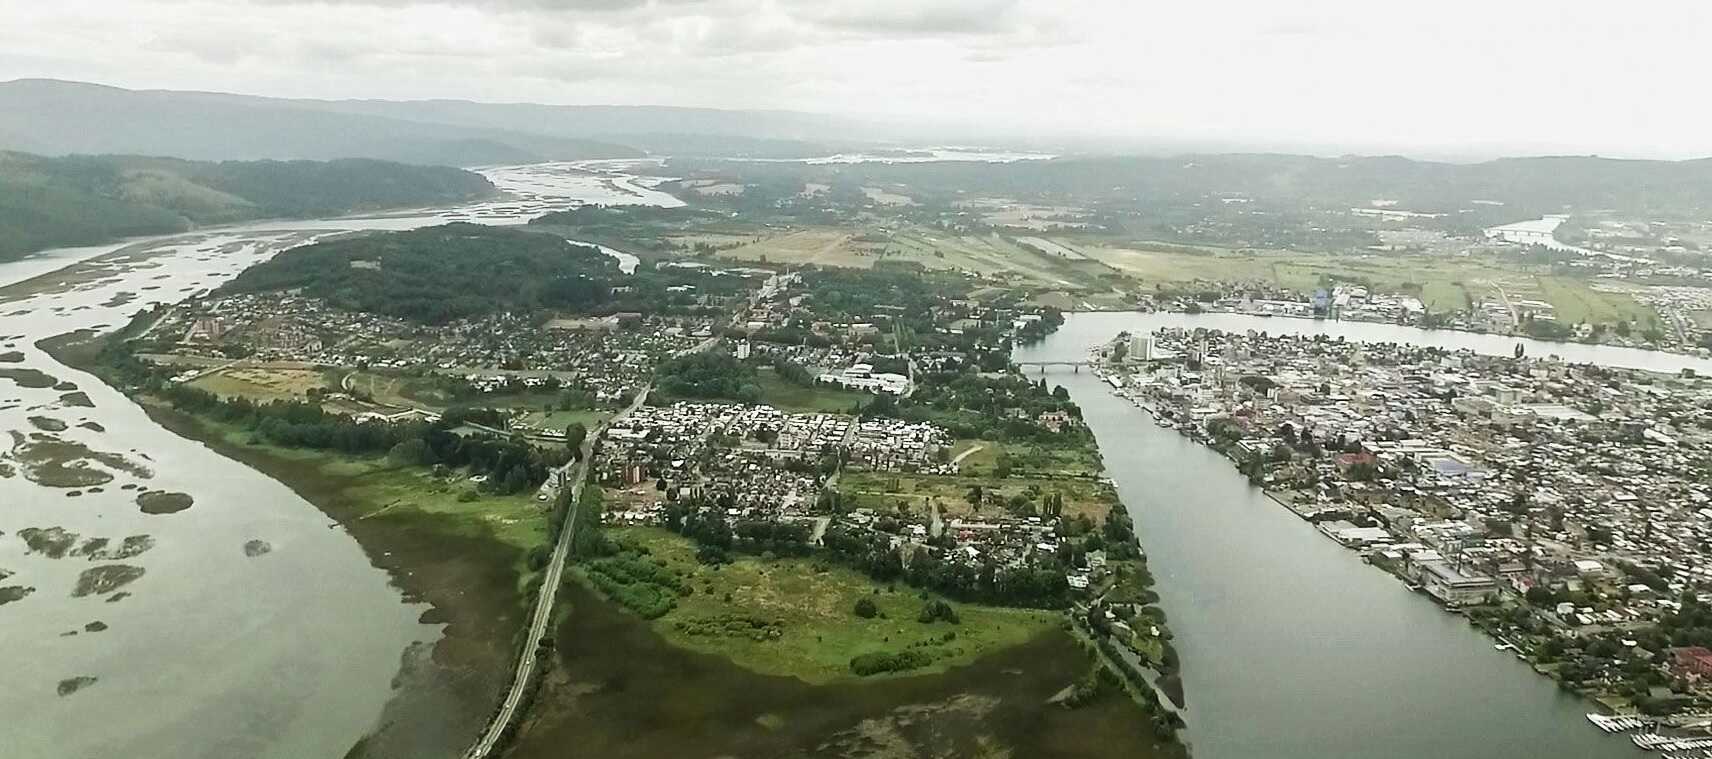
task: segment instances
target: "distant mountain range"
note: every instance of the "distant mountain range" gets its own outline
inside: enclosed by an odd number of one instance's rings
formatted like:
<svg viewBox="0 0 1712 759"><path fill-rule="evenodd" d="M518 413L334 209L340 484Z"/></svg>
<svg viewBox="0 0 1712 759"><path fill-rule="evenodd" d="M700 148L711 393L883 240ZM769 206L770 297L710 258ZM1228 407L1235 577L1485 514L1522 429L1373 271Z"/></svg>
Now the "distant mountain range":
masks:
<svg viewBox="0 0 1712 759"><path fill-rule="evenodd" d="M47 155L112 154L168 156L197 160L306 159L368 158L419 164L474 166L561 160L637 157L649 153L714 156L801 157L829 153L823 142L850 140L856 128L831 117L780 111L731 111L695 108L492 104L463 101L300 100L201 92L128 89L40 78L0 82L0 148Z"/></svg>

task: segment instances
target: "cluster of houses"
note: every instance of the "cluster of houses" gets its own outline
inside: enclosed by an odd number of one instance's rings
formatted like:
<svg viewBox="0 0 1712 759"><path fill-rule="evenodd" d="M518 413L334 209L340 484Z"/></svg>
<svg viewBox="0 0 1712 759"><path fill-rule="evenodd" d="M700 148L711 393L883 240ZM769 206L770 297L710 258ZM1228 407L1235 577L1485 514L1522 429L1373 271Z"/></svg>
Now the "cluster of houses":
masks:
<svg viewBox="0 0 1712 759"><path fill-rule="evenodd" d="M433 372L465 379L478 391L492 392L522 384L529 387L572 380L603 402L614 402L646 384L659 362L698 345L713 334L712 318L675 319L629 314L541 321L517 314L496 314L430 327L386 316L334 308L319 299L281 292L231 295L190 301L171 310L153 329L161 335L177 335L175 353L215 357L243 357L257 361L287 361L321 366Z"/></svg>
<svg viewBox="0 0 1712 759"><path fill-rule="evenodd" d="M1524 599L1532 588L1587 594L1592 603L1537 611L1572 634L1646 623L1671 610L1682 591L1712 580L1712 388L1711 379L1572 365L1553 359L1485 356L1395 344L1365 344L1322 337L1163 330L1152 335L1152 356L1111 367L1116 391L1152 412L1160 422L1220 447L1282 502L1339 542L1358 549L1448 606L1479 604L1507 595Z"/></svg>
<svg viewBox="0 0 1712 759"><path fill-rule="evenodd" d="M943 450L953 442L946 430L935 425L890 419L859 420L848 415L824 413L787 413L771 406L724 403L679 402L662 406L643 406L607 428L604 436L602 462L607 471L628 484L648 479L683 479L712 466L748 462L739 469L751 475L759 467L785 468L796 461L819 466L828 461L874 471L927 471L942 467Z"/></svg>

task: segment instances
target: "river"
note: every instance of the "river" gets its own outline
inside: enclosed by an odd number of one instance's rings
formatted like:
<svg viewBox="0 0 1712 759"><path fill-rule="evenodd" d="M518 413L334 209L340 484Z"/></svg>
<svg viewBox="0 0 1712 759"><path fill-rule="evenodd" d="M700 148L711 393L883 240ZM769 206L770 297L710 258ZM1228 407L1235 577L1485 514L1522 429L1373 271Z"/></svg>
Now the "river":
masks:
<svg viewBox="0 0 1712 759"><path fill-rule="evenodd" d="M1047 382L1064 385L1083 410L1119 492L1138 525L1180 653L1187 704L1188 740L1197 759L1368 757L1395 759L1552 757L1566 759L1638 755L1624 738L1604 735L1583 718L1593 706L1561 690L1469 625L1331 541L1248 484L1225 457L1160 426L1091 374L1057 367L1047 372ZM1062 328L1044 342L1017 350L1018 361L1080 360L1089 348L1124 330L1138 333L1166 326L1323 333L1367 340L1416 343L1508 355L1518 341L1508 338L1384 325L1204 314L1083 313L1070 315ZM1599 346L1560 345L1523 341L1533 356L1557 352L1568 358L1669 371L1708 363L1691 357Z"/></svg>
<svg viewBox="0 0 1712 759"><path fill-rule="evenodd" d="M35 346L40 339L78 330L116 329L140 310L207 291L281 250L332 234L361 230L400 230L461 220L510 225L581 203L675 205L679 202L615 166L552 164L483 170L507 196L458 208L319 220L271 221L102 246L49 251L0 266L0 422L12 438L0 452L0 588L28 594L0 606L0 756L19 759L42 757L338 757L375 728L402 668L440 636L442 625L419 622L427 605L407 601L346 532L287 487L154 424L132 401L90 376L61 365ZM193 504L177 514L144 514L136 499L143 490L183 493ZM79 578L100 566L110 582L131 577L122 588L96 584L77 596ZM631 270L635 258L609 251Z"/></svg>
<svg viewBox="0 0 1712 759"><path fill-rule="evenodd" d="M349 534L283 485L157 426L128 398L48 357L35 342L75 330L115 329L140 310L204 292L287 247L346 231L407 229L458 220L508 225L585 202L675 205L677 201L615 165L559 164L484 170L509 196L456 209L319 220L264 222L119 244L50 251L0 267L0 424L14 439L0 466L0 588L32 589L1 608L0 757L338 757L376 726L402 666L440 636L442 625L420 622L425 605L407 601ZM1059 377L1086 407L1121 490L1143 529L1184 659L1192 737L1203 756L1423 756L1433 747L1435 756L1593 756L1615 745L1579 721L1582 708L1452 618L1360 562L1248 488L1224 460L1152 424L1085 375ZM1242 316L1074 315L1062 331L1024 356L1074 357L1120 329L1145 329L1172 321L1241 329ZM1539 346L1529 351L1664 369L1685 357L1592 346ZM1368 340L1402 327L1251 319L1259 328L1332 330ZM178 514L143 514L135 499L141 489L187 494L194 502ZM1477 343L1486 352L1509 353L1516 339L1417 330L1411 338ZM80 576L97 567L132 567L115 575L75 596ZM66 531L37 534L34 548L19 534L33 528Z"/></svg>

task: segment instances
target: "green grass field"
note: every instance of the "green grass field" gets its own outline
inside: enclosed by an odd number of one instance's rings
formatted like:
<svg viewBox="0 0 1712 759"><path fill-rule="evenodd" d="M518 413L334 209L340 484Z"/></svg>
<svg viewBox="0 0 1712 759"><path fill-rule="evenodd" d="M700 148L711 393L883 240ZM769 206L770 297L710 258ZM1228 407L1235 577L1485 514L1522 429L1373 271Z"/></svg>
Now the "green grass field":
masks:
<svg viewBox="0 0 1712 759"><path fill-rule="evenodd" d="M1608 324L1620 321L1634 321L1643 329L1658 326L1659 320L1657 311L1626 294L1595 291L1583 281L1561 277L1539 277L1537 281L1541 298L1554 306L1556 318L1560 323L1571 324L1583 322Z"/></svg>
<svg viewBox="0 0 1712 759"><path fill-rule="evenodd" d="M1546 268L1525 266L1503 255L1476 256L1368 254L1323 254L1282 251L1240 251L1210 248L1200 253L1151 248L1146 244L1123 246L1101 243L1083 243L1077 250L1142 281L1144 287L1261 281L1307 293L1332 281L1367 283L1382 292L1409 292L1417 295L1431 312L1465 311L1475 299L1494 296L1493 284L1501 285L1512 299L1540 299L1552 304L1561 323L1610 323L1632 319L1644 326L1658 323L1656 311L1625 294L1594 291L1586 280L1554 275Z"/></svg>
<svg viewBox="0 0 1712 759"><path fill-rule="evenodd" d="M831 412L848 413L858 406L865 405L873 399L872 395L857 391L825 386L806 387L794 384L778 377L771 367L763 367L757 373L757 384L762 391L760 401L787 411L804 412Z"/></svg>
<svg viewBox="0 0 1712 759"><path fill-rule="evenodd" d="M661 528L617 528L608 534L621 544L643 547L691 590L675 599L675 608L650 624L668 641L688 649L723 656L750 670L820 683L851 679L850 659L858 654L915 650L932 654L934 664L909 674L929 673L971 663L982 655L1029 640L1061 622L1061 616L1048 612L954 604L961 624L916 621L924 602L921 592L902 586L881 585L852 569L805 559L766 559L744 556L718 568L698 563L691 541ZM871 598L880 613L866 620L853 612L857 599Z"/></svg>

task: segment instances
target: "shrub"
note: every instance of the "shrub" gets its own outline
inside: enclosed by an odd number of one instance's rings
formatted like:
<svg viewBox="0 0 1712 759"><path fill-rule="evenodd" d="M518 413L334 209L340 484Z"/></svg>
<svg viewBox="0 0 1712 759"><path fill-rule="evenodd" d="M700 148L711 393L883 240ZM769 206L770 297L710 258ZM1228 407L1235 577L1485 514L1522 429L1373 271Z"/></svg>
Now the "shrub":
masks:
<svg viewBox="0 0 1712 759"><path fill-rule="evenodd" d="M903 672L931 665L932 657L925 652L917 651L902 651L891 653L878 652L862 654L852 658L849 665L852 673L862 677L892 672Z"/></svg>
<svg viewBox="0 0 1712 759"><path fill-rule="evenodd" d="M877 605L869 598L865 597L856 601L854 608L854 612L856 616L866 619L874 618L878 613Z"/></svg>
<svg viewBox="0 0 1712 759"><path fill-rule="evenodd" d="M954 624L960 624L960 619L955 610L946 601L934 599L927 602L923 607L918 617L918 621L924 624L928 624L942 620Z"/></svg>

